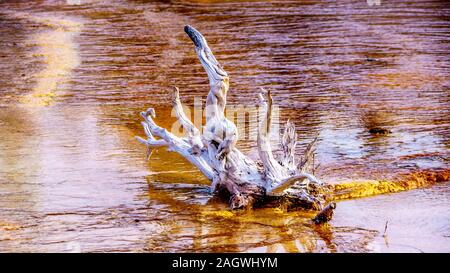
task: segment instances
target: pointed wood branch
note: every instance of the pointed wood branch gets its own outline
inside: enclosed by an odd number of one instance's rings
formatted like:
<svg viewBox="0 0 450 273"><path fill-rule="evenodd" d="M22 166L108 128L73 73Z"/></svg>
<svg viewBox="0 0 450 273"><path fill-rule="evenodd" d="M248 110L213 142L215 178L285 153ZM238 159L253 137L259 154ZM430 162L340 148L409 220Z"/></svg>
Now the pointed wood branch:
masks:
<svg viewBox="0 0 450 273"><path fill-rule="evenodd" d="M301 172L314 172L314 171L316 167L314 162L315 144L317 143L318 137L316 136L308 145L305 150L302 157L300 162L297 167L297 169Z"/></svg>
<svg viewBox="0 0 450 273"><path fill-rule="evenodd" d="M177 119L183 128L186 132L189 143L191 147L191 153L195 154L199 154L204 147L201 136L200 132L186 115L184 112L179 95L179 89L176 87L174 87L173 104L175 111Z"/></svg>
<svg viewBox="0 0 450 273"><path fill-rule="evenodd" d="M270 137L271 133L270 131L272 118L272 105L273 101L270 92L267 92L267 96L266 98L261 94L259 94L260 104L264 111L261 118L259 125L257 140L259 155L263 165L267 182L265 187L269 188L273 187L279 183L279 179L288 175L287 173L287 169L284 169L273 156L272 149L270 141ZM264 88L261 90L265 92Z"/></svg>
<svg viewBox="0 0 450 273"><path fill-rule="evenodd" d="M291 172L296 172L297 168L295 161L295 151L297 143L297 135L294 123L288 120L285 126L285 129L282 138L281 143L283 154L281 160L281 164Z"/></svg>

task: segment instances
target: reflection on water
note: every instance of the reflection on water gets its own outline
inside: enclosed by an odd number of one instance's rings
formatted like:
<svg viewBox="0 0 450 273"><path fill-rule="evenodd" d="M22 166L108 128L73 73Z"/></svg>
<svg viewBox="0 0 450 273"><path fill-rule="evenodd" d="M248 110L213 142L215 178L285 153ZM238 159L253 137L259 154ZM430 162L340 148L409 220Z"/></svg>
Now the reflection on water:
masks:
<svg viewBox="0 0 450 273"><path fill-rule="evenodd" d="M250 1L116 1L112 3L85 0L78 6L50 0L37 3L4 1L0 4L0 70L3 75L0 82L0 251L240 251L257 252L450 251L448 206L450 198L448 179L450 122L449 118L448 17L450 9L446 1L398 1L370 7L363 1ZM169 115L171 85L180 86L184 102L192 105L195 96L205 98L208 88L207 78L182 28L187 23L196 26L207 38L217 57L231 75L230 104L254 105L259 86L272 90L276 104L280 106L281 122L289 119L295 122L302 142L299 151L318 133L318 159L321 163L319 177L336 185L339 199L425 187L405 192L339 202L332 223L321 227L311 225L309 212L285 212L278 209L263 209L251 211L229 211L226 204L210 196L207 190L208 181L179 156L159 149L147 163L143 149L134 141L134 135L142 134L137 113L151 105L157 107L158 123L170 128L174 118ZM255 153L254 141L244 140L238 144L249 153Z"/></svg>
<svg viewBox="0 0 450 273"><path fill-rule="evenodd" d="M56 90L61 91L61 86L68 78L70 72L80 64L79 57L73 41L74 35L80 32L81 27L81 23L71 20L59 18L45 17L34 17L27 14L20 13L16 15L49 27L51 30L37 33L29 42L33 47L34 43L39 48L37 52L32 54L33 57L42 57L45 68L32 77L38 79L33 89L32 93L27 94L20 100L24 103L34 105L47 105L51 103L56 95Z"/></svg>

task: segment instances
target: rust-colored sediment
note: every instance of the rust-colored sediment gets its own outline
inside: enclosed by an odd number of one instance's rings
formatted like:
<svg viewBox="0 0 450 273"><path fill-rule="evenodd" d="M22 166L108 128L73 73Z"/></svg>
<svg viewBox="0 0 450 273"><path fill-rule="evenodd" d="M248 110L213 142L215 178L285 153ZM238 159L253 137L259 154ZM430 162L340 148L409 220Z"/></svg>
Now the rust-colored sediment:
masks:
<svg viewBox="0 0 450 273"><path fill-rule="evenodd" d="M441 182L445 182L450 180L450 169L444 169L446 170L430 171L429 170L416 172L409 174L399 176L396 180L362 181L347 182L332 185L332 189L334 193L332 199L337 200L366 197L381 194L392 193L429 186Z"/></svg>

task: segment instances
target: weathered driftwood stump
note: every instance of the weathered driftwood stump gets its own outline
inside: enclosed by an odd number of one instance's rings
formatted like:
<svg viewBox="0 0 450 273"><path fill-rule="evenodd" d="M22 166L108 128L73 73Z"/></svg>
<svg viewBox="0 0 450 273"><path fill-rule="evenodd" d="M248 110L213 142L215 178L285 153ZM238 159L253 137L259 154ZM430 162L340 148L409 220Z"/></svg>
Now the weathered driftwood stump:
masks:
<svg viewBox="0 0 450 273"><path fill-rule="evenodd" d="M234 123L225 117L226 98L229 87L229 77L213 55L204 37L197 30L190 26L186 26L184 30L194 43L195 49L202 65L206 71L210 82L210 90L207 96L205 113L206 117L206 123L203 134L194 125L183 111L179 96L179 91L175 87L173 103L177 118L186 133L182 138L176 136L167 130L154 123L155 111L151 108L141 114L144 119L143 126L148 139L136 138L148 147L149 157L153 148L160 147L165 147L182 155L202 172L208 179L212 181L211 188L212 193L229 198L230 208L235 209L256 206L282 206L287 209L300 208L314 210L320 210L324 208L328 194L328 187L312 174L313 166L314 141L310 144L298 163L295 158L295 149L297 141L297 136L294 124L288 121L284 130L281 143L282 151L281 155L277 157L273 154L270 139L270 134L272 111L272 98L270 94L259 94L260 100L260 105L264 110L264 114L260 119L257 140L257 146L261 163L257 163L246 156L236 148L237 137L237 129Z"/></svg>

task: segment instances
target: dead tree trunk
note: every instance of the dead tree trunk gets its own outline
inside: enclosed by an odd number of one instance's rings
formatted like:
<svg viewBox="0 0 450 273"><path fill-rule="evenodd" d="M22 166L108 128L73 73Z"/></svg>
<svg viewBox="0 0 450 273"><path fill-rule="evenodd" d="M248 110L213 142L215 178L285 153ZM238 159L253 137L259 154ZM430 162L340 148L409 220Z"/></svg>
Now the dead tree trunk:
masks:
<svg viewBox="0 0 450 273"><path fill-rule="evenodd" d="M234 123L225 117L226 98L229 87L229 78L227 73L218 62L212 53L204 37L197 30L190 26L186 26L184 30L194 43L196 53L209 78L210 88L206 102L206 125L202 134L184 113L179 96L179 90L175 87L173 103L178 120L187 134L180 138L154 123L155 111L151 108L141 114L144 119L143 126L148 139L136 138L148 147L148 157L154 147L165 147L180 154L193 164L211 181L211 192L217 194L228 196L231 209L255 206L274 205L284 206L288 209L299 208L318 210L323 209L327 199L328 187L309 172L314 168L311 161L314 153L313 142L307 148L301 160L297 163L295 159L295 149L297 141L297 134L293 123L287 122L282 139L282 154L278 159L273 155L269 137L270 133L272 112L272 99L270 92L265 94L259 94L260 103L264 110L264 115L260 118L257 141L257 146L262 165L258 164L242 153L236 147L237 137L237 129Z"/></svg>

